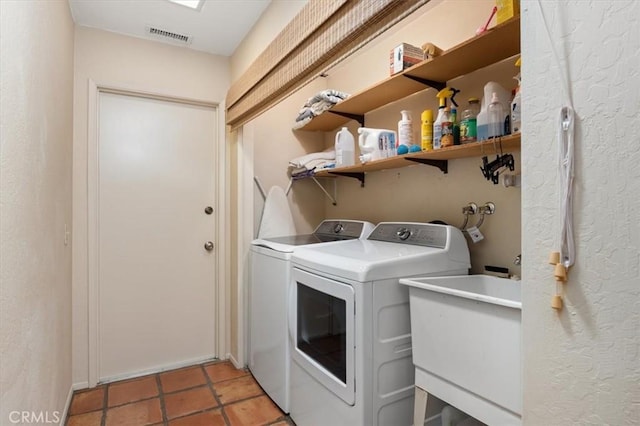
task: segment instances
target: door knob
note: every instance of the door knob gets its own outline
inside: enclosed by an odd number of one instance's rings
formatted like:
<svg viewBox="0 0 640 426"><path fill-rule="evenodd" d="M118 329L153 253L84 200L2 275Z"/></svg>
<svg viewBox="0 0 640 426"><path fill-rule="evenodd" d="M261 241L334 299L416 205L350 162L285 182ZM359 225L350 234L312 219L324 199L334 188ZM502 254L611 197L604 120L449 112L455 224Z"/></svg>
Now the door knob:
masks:
<svg viewBox="0 0 640 426"><path fill-rule="evenodd" d="M210 251L212 251L214 248L214 243L211 241L207 241L204 245L205 250Z"/></svg>
<svg viewBox="0 0 640 426"><path fill-rule="evenodd" d="M207 215L211 215L213 212L213 208L211 206L207 206L204 211Z"/></svg>

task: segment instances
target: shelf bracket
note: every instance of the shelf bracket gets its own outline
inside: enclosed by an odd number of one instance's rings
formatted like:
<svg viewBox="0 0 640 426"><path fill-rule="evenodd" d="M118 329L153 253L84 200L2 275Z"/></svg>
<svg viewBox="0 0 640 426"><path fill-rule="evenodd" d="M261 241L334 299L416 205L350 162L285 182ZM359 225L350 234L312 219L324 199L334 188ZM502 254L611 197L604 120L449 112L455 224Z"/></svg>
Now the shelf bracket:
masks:
<svg viewBox="0 0 640 426"><path fill-rule="evenodd" d="M412 161L432 166L436 167L441 170L444 174L448 174L448 161L446 160L438 160L418 158L406 158L406 160Z"/></svg>
<svg viewBox="0 0 640 426"><path fill-rule="evenodd" d="M365 181L365 173L363 172L341 172L329 171L330 174L341 176L354 178L358 179L361 183L360 187L364 187Z"/></svg>
<svg viewBox="0 0 640 426"><path fill-rule="evenodd" d="M312 179L322 191L325 195L332 203L335 207L337 204L337 202L335 194L336 190L335 185L335 180L334 183L334 196L332 196L316 178L317 177L311 176Z"/></svg>
<svg viewBox="0 0 640 426"><path fill-rule="evenodd" d="M401 74L405 77L421 83L433 88L439 91L447 87L446 83L436 81L406 74Z"/></svg>
<svg viewBox="0 0 640 426"><path fill-rule="evenodd" d="M359 123L361 127L364 127L365 125L364 119L364 115L359 114L355 114L343 112L338 111L328 110L328 112L351 119L355 120Z"/></svg>

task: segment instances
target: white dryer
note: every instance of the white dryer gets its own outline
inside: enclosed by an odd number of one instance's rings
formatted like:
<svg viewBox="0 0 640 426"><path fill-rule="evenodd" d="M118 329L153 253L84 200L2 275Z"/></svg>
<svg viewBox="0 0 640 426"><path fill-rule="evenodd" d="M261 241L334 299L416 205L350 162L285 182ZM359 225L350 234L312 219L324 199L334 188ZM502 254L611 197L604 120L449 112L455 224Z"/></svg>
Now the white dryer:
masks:
<svg viewBox="0 0 640 426"><path fill-rule="evenodd" d="M413 418L414 373L412 354L408 287L398 284L403 277L461 275L468 274L470 263L467 242L459 229L445 225L417 223L386 223L378 224L366 240L349 241L333 246L307 246L296 250L291 257L293 268L290 290L289 325L291 364L291 418L299 426L334 425L362 426L411 425Z"/></svg>
<svg viewBox="0 0 640 426"><path fill-rule="evenodd" d="M291 267L290 260L293 252L299 247L311 245L326 245L341 244L349 240L367 237L374 227L371 223L363 221L345 220L324 220L312 234L273 237L253 240L251 250L251 270L249 322L249 368L258 382L269 396L285 413L289 412L289 356L287 315L288 309L287 291L291 277Z"/></svg>

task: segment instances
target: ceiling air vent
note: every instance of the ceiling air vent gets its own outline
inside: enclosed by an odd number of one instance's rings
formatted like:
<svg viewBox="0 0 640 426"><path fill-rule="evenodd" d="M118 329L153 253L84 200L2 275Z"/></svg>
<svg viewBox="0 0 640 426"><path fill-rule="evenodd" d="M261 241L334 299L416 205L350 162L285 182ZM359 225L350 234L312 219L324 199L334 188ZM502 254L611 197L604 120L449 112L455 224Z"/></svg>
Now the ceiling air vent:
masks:
<svg viewBox="0 0 640 426"><path fill-rule="evenodd" d="M147 26L147 32L150 34L159 38L167 39L183 44L190 44L192 40L192 37L188 35L182 34L177 33L161 29L149 26Z"/></svg>

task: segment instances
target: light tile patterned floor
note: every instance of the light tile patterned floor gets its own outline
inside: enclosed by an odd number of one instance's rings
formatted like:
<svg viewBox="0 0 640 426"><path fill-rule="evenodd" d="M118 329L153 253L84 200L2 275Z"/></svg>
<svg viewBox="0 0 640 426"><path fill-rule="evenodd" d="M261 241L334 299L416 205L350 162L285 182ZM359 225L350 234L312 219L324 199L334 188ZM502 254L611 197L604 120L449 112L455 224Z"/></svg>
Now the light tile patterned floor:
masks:
<svg viewBox="0 0 640 426"><path fill-rule="evenodd" d="M131 426L154 425L177 426L257 426L262 425L287 426L295 424L269 399L248 371L236 369L229 361L218 361L150 375L134 379L102 385L95 388L75 392L72 400L66 426Z"/></svg>

